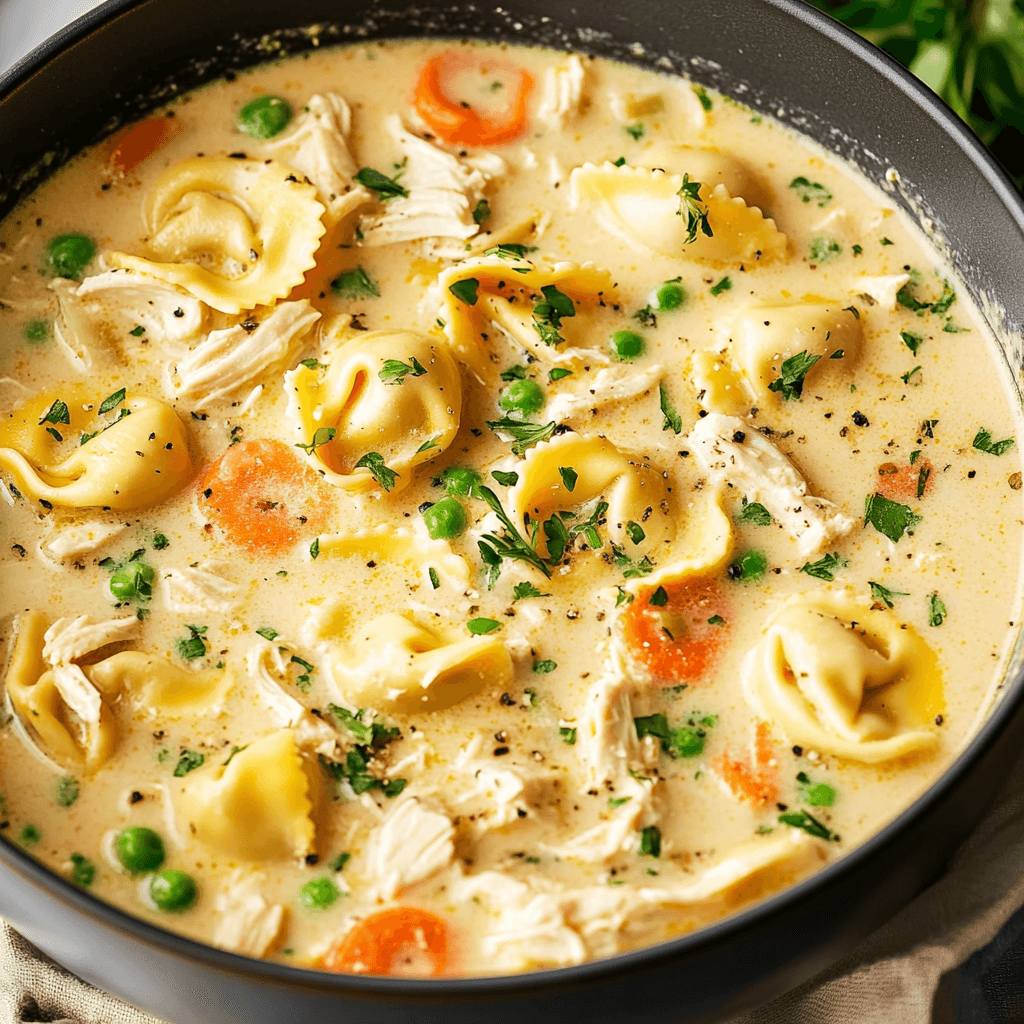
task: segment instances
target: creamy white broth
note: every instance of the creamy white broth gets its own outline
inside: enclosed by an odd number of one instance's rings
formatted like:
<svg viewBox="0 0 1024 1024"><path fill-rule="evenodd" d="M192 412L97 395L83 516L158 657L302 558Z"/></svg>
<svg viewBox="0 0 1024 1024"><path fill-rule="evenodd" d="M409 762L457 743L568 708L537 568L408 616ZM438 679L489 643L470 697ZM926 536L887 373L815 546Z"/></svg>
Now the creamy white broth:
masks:
<svg viewBox="0 0 1024 1024"><path fill-rule="evenodd" d="M78 658L87 672L118 648L144 652L180 668L208 670L225 692L197 714L140 706L127 689L106 698L119 740L99 767L42 760L17 713L0 734L4 832L63 875L91 861L91 891L138 915L205 941L312 967L367 916L393 906L423 908L447 926L446 972L479 975L562 965L639 946L701 926L820 867L878 830L934 780L971 735L1004 669L1017 622L1021 510L1018 448L992 454L971 445L982 427L994 443L1015 436L1017 422L989 332L964 292L941 313L863 297L872 279L911 271L910 295L939 306L950 271L884 194L771 121L684 82L597 60L583 60L581 101L547 122L545 73L566 58L541 50L457 45L492 70L459 81L487 101L514 90L516 67L535 76L528 131L494 150L507 166L482 188L492 215L467 242L370 244L373 219L390 209L370 198L325 235L303 296L324 316L287 357L219 400L175 399L167 345L103 325L82 373L53 337L57 305L43 266L46 242L68 231L92 236L100 253L149 254L140 208L160 176L183 160L245 153L239 164L278 157L272 146L235 129L237 109L264 93L285 97L299 120L310 97L334 91L350 104L353 166L401 176L403 150L384 125L396 113L422 135L410 102L424 62L451 44L395 43L315 52L183 97L165 111L179 131L125 177L109 174L110 144L79 156L0 224L0 321L6 434L26 401L96 407L117 390L170 403L187 431L196 469L167 502L118 513L17 500L2 509L4 654L10 660L18 616L114 618L148 612L125 642ZM523 365L551 403L622 367L634 393L619 401L595 393L550 445L598 436L653 467L644 486L664 496L677 539L650 552L655 575L714 548L711 498L719 491L735 535L730 556L696 574L715 580L722 622L718 660L684 687L654 684L623 651L623 622L655 589L611 559L610 523L601 524L602 552L575 550L550 577L508 560L488 590L476 541L496 528L485 502L462 495L469 531L426 549L420 507L445 497L436 480L448 466L473 466L509 508L509 492L490 471L527 473L525 464L485 422L499 419L500 372ZM319 496L289 549L255 553L230 541L206 505L207 464L263 438L295 445L284 372L325 355L324 320L337 313L372 331L416 331L458 358L462 397L458 434L437 457L404 471L395 491L352 494L305 471ZM931 748L869 762L814 748L750 702L751 652L787 597L836 595L914 637L916 666L934 654L942 682L911 704ZM573 168L623 159L625 167L661 166L665 144L716 148L747 166L746 200L772 216L786 248L775 260L693 259L686 245L670 256L610 230L599 201L571 202ZM318 763L342 763L359 738L330 707L359 687L335 663L365 658L353 648L374 618L398 612L463 642L474 618L501 623L487 638L509 652L511 676L487 672L470 695L448 707L413 711L374 705L378 722L401 731L365 768L380 784L359 795ZM569 376L550 382L552 350L536 358L492 327L474 355L459 352L453 319L465 314L446 287L492 243L526 244L531 267L592 263L613 285L564 321L566 343L594 350ZM293 727L311 788L324 792L307 856L243 856L241 839L211 842L190 811L189 793L241 748ZM818 303L857 321L862 351L811 368L798 401L743 383L736 365L726 406L694 381L693 354L714 347L720 367L742 363L732 319L746 309ZM689 435L704 415L737 415L790 458L814 494L857 522L807 555L776 517L769 527L741 521L743 488L719 485ZM588 773L587 707L610 685L609 714L648 720L658 714L703 750L673 757L648 738L613 771ZM150 875L126 873L114 850L115 835L137 825L160 833L169 867L198 881L198 902L176 914L149 903ZM866 497L887 486L884 465L902 468L907 504L922 519L894 543L864 521ZM167 575L210 569L235 586L187 611L169 597ZM81 522L124 527L96 550L45 560L39 547ZM152 598L113 607L111 572L137 551L153 571ZM263 650L284 695L317 712L290 727L259 688L253 652ZM365 541L350 555L332 550L332 534L380 527L407 531L412 551ZM681 308L636 320L654 288L678 278L688 297ZM328 282L361 266L381 295L340 299ZM646 350L633 362L602 361L615 330L640 333ZM750 549L763 553L768 570L756 580L731 579L728 568ZM308 907L302 887L328 878L339 894L328 907ZM622 832L607 854L579 839L603 823ZM208 312L198 338L248 320L240 313ZM800 571L834 552L833 581ZM186 659L189 625L202 627L203 657ZM749 793L729 788L735 762L755 781ZM779 819L811 812L819 837ZM83 427L54 424L69 455ZM184 751L203 755L203 767L176 776ZM661 386L679 417L679 433L666 423ZM416 837L434 828L438 839L416 857ZM513 587L529 581L544 595L516 598ZM891 591L889 611L868 581ZM446 149L469 159L487 150ZM420 386L410 374L394 393ZM405 341L390 356L408 361Z"/></svg>

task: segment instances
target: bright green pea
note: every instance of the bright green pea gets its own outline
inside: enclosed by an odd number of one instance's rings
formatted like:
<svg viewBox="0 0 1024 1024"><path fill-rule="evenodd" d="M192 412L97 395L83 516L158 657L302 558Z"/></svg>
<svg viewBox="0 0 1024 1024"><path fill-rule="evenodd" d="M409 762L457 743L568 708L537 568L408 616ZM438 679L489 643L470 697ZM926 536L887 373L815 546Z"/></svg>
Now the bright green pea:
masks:
<svg viewBox="0 0 1024 1024"><path fill-rule="evenodd" d="M255 138L262 139L270 138L280 133L290 122L292 115L291 107L284 99L270 95L264 95L251 101L240 109L237 116L237 126L239 130Z"/></svg>
<svg viewBox="0 0 1024 1024"><path fill-rule="evenodd" d="M165 859L165 850L161 837L154 831L146 827L129 827L118 834L115 840L115 850L122 865L134 875L158 869Z"/></svg>
<svg viewBox="0 0 1024 1024"><path fill-rule="evenodd" d="M133 599L137 594L136 582L134 574L122 573L117 573L112 576L109 583L110 591L117 601L125 601Z"/></svg>
<svg viewBox="0 0 1024 1024"><path fill-rule="evenodd" d="M330 878L323 877L311 880L303 885L300 891L300 900L304 906L310 909L327 909L336 901L340 892Z"/></svg>
<svg viewBox="0 0 1024 1024"><path fill-rule="evenodd" d="M49 322L42 320L33 320L26 324L24 330L24 335L27 340L32 343L40 343L49 339L51 334L51 330Z"/></svg>
<svg viewBox="0 0 1024 1024"><path fill-rule="evenodd" d="M433 539L449 539L460 535L467 527L467 514L462 505L453 497L449 496L425 509L422 513L424 522L429 536Z"/></svg>
<svg viewBox="0 0 1024 1024"><path fill-rule="evenodd" d="M768 566L767 557L762 553L753 549L745 552L732 564L728 568L727 573L730 578L736 580L751 580L759 578L764 574Z"/></svg>
<svg viewBox="0 0 1024 1024"><path fill-rule="evenodd" d="M703 730L698 730L688 726L684 726L672 731L671 750L679 756L688 758L698 756L703 752L705 743L705 734Z"/></svg>
<svg viewBox="0 0 1024 1024"><path fill-rule="evenodd" d="M613 356L620 361L626 361L634 359L641 355L644 350L644 340L639 334L628 330L621 330L616 332L611 336L610 345Z"/></svg>
<svg viewBox="0 0 1024 1024"><path fill-rule="evenodd" d="M86 267L96 255L96 244L90 237L80 234L68 234L52 238L45 247L47 265L54 276L68 279L81 280Z"/></svg>
<svg viewBox="0 0 1024 1024"><path fill-rule="evenodd" d="M439 481L444 488L448 495L455 497L475 497L482 480L480 474L471 468L455 466L449 466L440 474Z"/></svg>
<svg viewBox="0 0 1024 1024"><path fill-rule="evenodd" d="M149 887L149 894L154 904L162 910L176 912L187 910L196 902L198 895L198 886L194 878L185 872L172 869L167 869L152 877Z"/></svg>
<svg viewBox="0 0 1024 1024"><path fill-rule="evenodd" d="M679 281L666 281L651 293L649 304L657 312L667 312L677 310L683 305L687 297L687 292Z"/></svg>
<svg viewBox="0 0 1024 1024"><path fill-rule="evenodd" d="M545 404L546 398L543 390L534 380L528 379L514 380L499 396L498 401L499 408L507 412L516 413L522 418L527 418L539 412Z"/></svg>

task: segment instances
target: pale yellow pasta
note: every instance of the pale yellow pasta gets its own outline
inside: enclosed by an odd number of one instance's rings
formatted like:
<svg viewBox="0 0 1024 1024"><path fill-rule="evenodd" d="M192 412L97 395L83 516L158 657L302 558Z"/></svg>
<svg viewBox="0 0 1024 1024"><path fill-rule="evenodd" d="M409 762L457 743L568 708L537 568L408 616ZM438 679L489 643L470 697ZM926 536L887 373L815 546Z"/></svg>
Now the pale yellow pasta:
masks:
<svg viewBox="0 0 1024 1024"><path fill-rule="evenodd" d="M149 236L148 247L159 262L124 253L110 252L107 260L116 267L139 271L178 286L223 313L237 313L285 297L315 264L315 254L325 229L320 217L325 213L314 186L304 182L303 176L285 163L213 157L192 157L172 166L159 179L147 197L144 214Z"/></svg>
<svg viewBox="0 0 1024 1024"><path fill-rule="evenodd" d="M942 709L942 681L935 655L912 627L901 622L893 610L875 610L849 594L823 594L795 594L766 622L761 639L744 661L743 681L746 694L756 709L791 741L857 761L873 763L934 749L938 737L928 725Z"/></svg>
<svg viewBox="0 0 1024 1024"><path fill-rule="evenodd" d="M33 403L0 436L0 443L11 440L12 433L28 441L20 447L0 447L0 466L22 494L38 502L73 508L102 507L120 510L140 509L157 505L182 489L191 476L193 464L185 427L171 407L153 398L143 397L127 400L120 408L124 414L94 436L73 448L66 458L54 460L61 444L44 430L41 423L31 424L37 407L49 408L47 401ZM71 426L83 419L77 412Z"/></svg>
<svg viewBox="0 0 1024 1024"><path fill-rule="evenodd" d="M301 365L287 374L285 380L295 444L305 448L307 462L332 484L357 493L384 487L358 461L371 452L379 456L396 477L387 490L400 491L412 482L415 467L445 452L459 430L463 391L458 368L442 341L409 331L340 332L328 325L325 334L336 339L323 354L323 364L313 367Z"/></svg>

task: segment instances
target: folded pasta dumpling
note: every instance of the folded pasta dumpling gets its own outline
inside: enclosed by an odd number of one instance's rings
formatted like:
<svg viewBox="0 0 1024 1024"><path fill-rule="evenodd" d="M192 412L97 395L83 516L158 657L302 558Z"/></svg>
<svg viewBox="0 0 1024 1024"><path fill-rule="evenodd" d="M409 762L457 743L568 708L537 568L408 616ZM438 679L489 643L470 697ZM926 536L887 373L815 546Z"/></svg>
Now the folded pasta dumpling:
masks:
<svg viewBox="0 0 1024 1024"><path fill-rule="evenodd" d="M318 775L302 756L293 730L285 728L266 735L235 754L226 765L217 759L184 777L175 799L176 812L197 839L215 853L230 858L249 861L303 858L314 850L316 835L315 819L321 796Z"/></svg>
<svg viewBox="0 0 1024 1024"><path fill-rule="evenodd" d="M133 651L118 653L84 669L86 676L101 692L124 695L151 717L173 720L189 715L211 715L216 713L233 684L226 669L187 670L160 656Z"/></svg>
<svg viewBox="0 0 1024 1024"><path fill-rule="evenodd" d="M500 640L485 635L453 640L395 613L385 613L354 630L349 643L334 646L328 656L331 673L346 700L352 704L409 713L450 707L486 686L503 688L512 678L513 668L510 656Z"/></svg>
<svg viewBox="0 0 1024 1024"><path fill-rule="evenodd" d="M344 97L332 92L311 96L291 131L264 144L264 149L303 173L317 190L317 198L325 206L327 221L337 223L370 198L369 191L352 180L358 169L349 149L347 140L351 127L351 111Z"/></svg>
<svg viewBox="0 0 1024 1024"><path fill-rule="evenodd" d="M588 315L615 301L614 285L609 272L591 266L562 262L551 265L538 263L510 254L508 260L497 255L469 258L440 273L438 280L442 302L441 312L445 333L458 357L475 369L488 365L487 353L481 345L481 337L497 329L544 364L570 364L585 360L589 363L606 364L610 361L603 352L585 347L593 333ZM535 307L550 303L544 289L554 288L572 302L573 312L560 312L557 324L549 314L539 316Z"/></svg>
<svg viewBox="0 0 1024 1024"><path fill-rule="evenodd" d="M743 686L751 704L791 741L824 753L872 763L934 749L938 737L928 726L942 708L942 683L936 656L911 626L900 622L891 610L873 610L865 603L843 594L795 594L768 620L759 643L748 653L743 666Z"/></svg>
<svg viewBox="0 0 1024 1024"><path fill-rule="evenodd" d="M741 415L749 410L752 404L752 395L743 375L733 364L727 348L720 350L700 350L693 353L690 362L690 381L696 393L696 399L704 410L730 416Z"/></svg>
<svg viewBox="0 0 1024 1024"><path fill-rule="evenodd" d="M657 554L675 534L675 524L670 514L665 479L643 457L626 455L605 438L568 433L539 444L530 449L517 468L519 478L508 497L513 522L523 524L528 516L531 521L543 523L557 511L569 511L602 499L607 502L606 524L602 529L613 543L626 549L632 556ZM549 543L539 534L537 544L542 553L548 553Z"/></svg>
<svg viewBox="0 0 1024 1024"><path fill-rule="evenodd" d="M688 218L682 195L684 174L606 162L601 167L588 163L574 169L570 178L570 201L574 208L584 203L595 205L599 219L606 228L626 240L671 256L683 255L717 264L743 263L746 268L785 257L788 244L786 236L756 207L748 206L740 196L734 198L723 183L712 187L690 174L690 183L700 184L699 199L706 209L711 236L699 230L693 240L688 241Z"/></svg>
<svg viewBox="0 0 1024 1024"><path fill-rule="evenodd" d="M754 172L748 164L731 153L712 147L694 147L660 141L648 146L634 163L652 170L658 168L671 172L688 174L691 181L698 181L710 192L722 184L731 197L741 198L749 206L764 210L770 206L772 195L765 181Z"/></svg>
<svg viewBox="0 0 1024 1024"><path fill-rule="evenodd" d="M29 432L29 444L22 448L0 447L0 468L8 474L21 493L34 500L65 507L102 507L124 511L156 506L181 489L191 476L193 464L184 425L170 406L145 396L124 402L120 418L75 447L64 461L52 462L58 444L37 422L35 431L22 413L21 423ZM72 427L82 418L76 413L73 419L69 406L67 411ZM8 439L0 433L0 444ZM27 407L34 410L36 402Z"/></svg>
<svg viewBox="0 0 1024 1024"><path fill-rule="evenodd" d="M64 768L92 773L109 758L116 746L118 736L115 718L102 693L93 687L77 665L48 666L44 657L46 618L41 612L29 611L19 616L16 638L5 681L5 687L11 706L23 728L28 732L44 756Z"/></svg>
<svg viewBox="0 0 1024 1024"><path fill-rule="evenodd" d="M784 360L801 353L819 358L806 377L813 378L824 371L849 368L858 357L863 339L862 324L858 313L836 304L813 303L768 307L751 307L737 316L729 331L736 363L745 375L759 401L766 401L772 396L768 386L780 377Z"/></svg>
<svg viewBox="0 0 1024 1024"><path fill-rule="evenodd" d="M303 281L305 272L315 265L315 252L326 229L321 220L325 207L316 199L317 189L286 163L274 162L216 157L191 157L172 166L160 176L147 197L144 209L149 249L159 262L117 251L107 256L113 266L141 272L182 288L215 309L232 314L281 299Z"/></svg>
<svg viewBox="0 0 1024 1024"><path fill-rule="evenodd" d="M306 460L327 482L357 493L378 487L369 468L356 466L364 456L376 455L393 478L378 472L376 479L385 490L400 490L411 482L414 467L438 456L452 443L459 429L462 400L461 379L457 365L442 342L411 331L378 331L340 335L340 343L323 354L324 364L314 366L300 365L284 377L289 401L288 414L297 444L306 450Z"/></svg>

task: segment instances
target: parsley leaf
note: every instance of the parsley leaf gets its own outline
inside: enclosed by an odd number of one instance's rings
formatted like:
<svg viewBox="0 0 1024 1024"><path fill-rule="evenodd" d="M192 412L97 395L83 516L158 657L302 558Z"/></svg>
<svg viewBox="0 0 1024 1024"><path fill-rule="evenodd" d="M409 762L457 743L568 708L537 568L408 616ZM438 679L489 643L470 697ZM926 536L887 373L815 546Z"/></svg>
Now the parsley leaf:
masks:
<svg viewBox="0 0 1024 1024"><path fill-rule="evenodd" d="M726 276L721 279L713 286L709 290L711 295L716 297L726 291L730 291L732 288L732 283L730 277Z"/></svg>
<svg viewBox="0 0 1024 1024"><path fill-rule="evenodd" d="M376 193L379 199L384 202L397 197L408 197L409 191L397 181L372 168L364 167L353 176L354 180Z"/></svg>
<svg viewBox="0 0 1024 1024"><path fill-rule="evenodd" d="M738 517L740 522L760 526L770 526L773 520L771 514L763 504L755 502L747 502L745 501L741 509Z"/></svg>
<svg viewBox="0 0 1024 1024"><path fill-rule="evenodd" d="M980 451L993 455L998 456L1002 455L1014 446L1015 442L1013 438L1007 438L997 442L993 442L991 433L983 428L979 429L972 442L972 447Z"/></svg>
<svg viewBox="0 0 1024 1024"><path fill-rule="evenodd" d="M709 223L707 206L701 201L699 193L702 186L702 182L690 181L689 174L684 174L682 186L678 193L680 197L680 207L676 215L686 217L687 225L687 234L683 242L689 244L697 239L698 228L706 237L713 237L713 232Z"/></svg>
<svg viewBox="0 0 1024 1024"><path fill-rule="evenodd" d="M487 425L490 429L509 435L513 440L511 447L512 452L518 456L522 456L526 450L536 444L547 440L552 437L556 426L555 421L540 425L522 422L507 417L496 421L487 421Z"/></svg>
<svg viewBox="0 0 1024 1024"><path fill-rule="evenodd" d="M98 414L105 414L110 412L123 402L125 401L126 395L126 389L122 388L103 400L98 409Z"/></svg>
<svg viewBox="0 0 1024 1024"><path fill-rule="evenodd" d="M654 565L646 555L635 561L631 559L621 547L612 543L612 558L616 568L620 570L625 579L642 578L650 574L654 570Z"/></svg>
<svg viewBox="0 0 1024 1024"><path fill-rule="evenodd" d="M815 563L805 563L800 570L810 576L830 582L834 581L836 572L840 569L846 567L850 564L849 560L835 553L827 554Z"/></svg>
<svg viewBox="0 0 1024 1024"><path fill-rule="evenodd" d="M837 240L824 236L818 236L811 240L808 251L810 260L818 264L827 263L841 255L842 247Z"/></svg>
<svg viewBox="0 0 1024 1024"><path fill-rule="evenodd" d="M513 471L511 472L496 470L491 474L498 483L509 488L515 486L519 479L518 473Z"/></svg>
<svg viewBox="0 0 1024 1024"><path fill-rule="evenodd" d="M485 250L484 255L496 256L499 258L511 261L515 261L524 260L528 252L533 251L533 247L528 247L524 245L515 243L503 243Z"/></svg>
<svg viewBox="0 0 1024 1024"><path fill-rule="evenodd" d="M916 355L920 347L924 341L922 337L906 331L901 331L900 336L903 342L912 353Z"/></svg>
<svg viewBox="0 0 1024 1024"><path fill-rule="evenodd" d="M70 425L70 416L69 409L66 403L60 399L56 399L49 409L39 421L39 426L45 423Z"/></svg>
<svg viewBox="0 0 1024 1024"><path fill-rule="evenodd" d="M801 829L814 837L829 841L839 841L840 837L829 829L805 810L791 812L779 815L778 821L791 827Z"/></svg>
<svg viewBox="0 0 1024 1024"><path fill-rule="evenodd" d="M495 493L489 487L479 486L478 497L485 501L498 518L503 530L500 534L485 534L478 541L478 547L485 566L485 576L489 590L499 577L501 562L506 559L522 561L540 570L546 577L551 578L551 572L545 561L538 553L533 546L524 539L505 511Z"/></svg>
<svg viewBox="0 0 1024 1024"><path fill-rule="evenodd" d="M346 300L379 297L381 293L379 287L362 267L358 267L344 272L331 282L331 290L341 299Z"/></svg>
<svg viewBox="0 0 1024 1024"><path fill-rule="evenodd" d="M556 346L565 340L559 333L563 320L576 316L576 309L573 300L552 284L541 287L543 301L536 303L533 309L533 318L534 326L543 342L550 346Z"/></svg>
<svg viewBox="0 0 1024 1024"><path fill-rule="evenodd" d="M479 280L475 278L468 278L456 282L449 286L449 292L462 302L471 306L475 305L478 299Z"/></svg>
<svg viewBox="0 0 1024 1024"><path fill-rule="evenodd" d="M643 856L651 856L656 858L660 858L661 848L661 833L658 826L652 825L642 829L640 835L639 854Z"/></svg>
<svg viewBox="0 0 1024 1024"><path fill-rule="evenodd" d="M532 670L536 674L549 674L557 668L557 663L549 659L539 660L534 661Z"/></svg>
<svg viewBox="0 0 1024 1024"><path fill-rule="evenodd" d="M467 628L472 635L485 635L493 632L501 628L501 623L494 619L483 617L478 617L467 621Z"/></svg>
<svg viewBox="0 0 1024 1024"><path fill-rule="evenodd" d="M510 382L516 380L523 380L527 378L528 374L527 368L521 365L515 365L503 371L499 375L500 379L505 382Z"/></svg>
<svg viewBox="0 0 1024 1024"><path fill-rule="evenodd" d="M513 601L530 598L549 596L552 595L543 593L532 583L527 581L523 581L515 585L513 592Z"/></svg>
<svg viewBox="0 0 1024 1024"><path fill-rule="evenodd" d="M826 187L819 183L811 181L804 176L797 176L790 183L789 187L795 190L802 203L808 204L814 201L818 207L823 208L833 199L833 195Z"/></svg>
<svg viewBox="0 0 1024 1024"><path fill-rule="evenodd" d="M548 375L549 382L553 383L568 376L572 375L573 371L563 367L556 367L549 370Z"/></svg>
<svg viewBox="0 0 1024 1024"><path fill-rule="evenodd" d="M337 433L335 427L320 427L314 433L312 440L309 444L304 444L298 443L294 445L312 455L316 448L320 447L332 441Z"/></svg>
<svg viewBox="0 0 1024 1024"><path fill-rule="evenodd" d="M907 592L893 591L874 581L868 581L872 599L884 603L889 609L894 607L892 599L897 596L909 596Z"/></svg>
<svg viewBox="0 0 1024 1024"><path fill-rule="evenodd" d="M369 452L360 458L355 464L355 468L366 468L384 491L389 492L394 488L396 479L401 475L387 467L382 456L376 452Z"/></svg>
<svg viewBox="0 0 1024 1024"><path fill-rule="evenodd" d="M877 530L895 543L906 533L912 531L915 526L921 522L922 518L908 507L893 501L878 493L866 497L864 526L870 523Z"/></svg>
<svg viewBox="0 0 1024 1024"><path fill-rule="evenodd" d="M205 761L205 754L188 749L184 749L179 758L173 771L173 776L177 778L183 777L203 765Z"/></svg>
<svg viewBox="0 0 1024 1024"><path fill-rule="evenodd" d="M278 632L268 625L257 629L255 632L266 640L272 641L278 637Z"/></svg>
<svg viewBox="0 0 1024 1024"><path fill-rule="evenodd" d="M811 806L820 807L829 807L834 805L837 796L835 788L827 783L822 782L814 783L805 772L799 772L796 777L798 784L797 791L800 798Z"/></svg>
<svg viewBox="0 0 1024 1024"><path fill-rule="evenodd" d="M937 592L933 592L928 598L929 618L929 626L936 627L942 625L948 613L946 607Z"/></svg>
<svg viewBox="0 0 1024 1024"><path fill-rule="evenodd" d="M671 430L676 434L680 434L682 427L681 415L677 411L671 398L664 382L659 384L660 408L663 414L664 418L662 430Z"/></svg>
<svg viewBox="0 0 1024 1024"><path fill-rule="evenodd" d="M802 394L806 375L821 357L820 355L809 355L806 350L784 360L781 365L780 376L768 384L769 390L781 394L785 400L799 400Z"/></svg>
<svg viewBox="0 0 1024 1024"><path fill-rule="evenodd" d="M491 211L489 203L487 199L481 198L478 202L474 210L472 215L475 223L480 225L491 216Z"/></svg>
<svg viewBox="0 0 1024 1024"><path fill-rule="evenodd" d="M577 729L574 727L559 727L559 736L563 743L571 746L576 744Z"/></svg>
<svg viewBox="0 0 1024 1024"><path fill-rule="evenodd" d="M422 366L414 355L410 360L409 364L396 359L388 359L384 361L382 369L378 373L380 380L389 385L402 385L406 376L418 377L428 373L427 369Z"/></svg>
<svg viewBox="0 0 1024 1024"><path fill-rule="evenodd" d="M209 627L204 626L186 625L190 634L188 638L179 638L177 642L177 648L179 655L183 660L191 661L204 656L207 652L207 644L203 637Z"/></svg>
<svg viewBox="0 0 1024 1024"><path fill-rule="evenodd" d="M564 486L570 493L574 491L578 478L578 474L573 468L559 466L558 472Z"/></svg>

